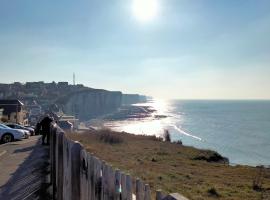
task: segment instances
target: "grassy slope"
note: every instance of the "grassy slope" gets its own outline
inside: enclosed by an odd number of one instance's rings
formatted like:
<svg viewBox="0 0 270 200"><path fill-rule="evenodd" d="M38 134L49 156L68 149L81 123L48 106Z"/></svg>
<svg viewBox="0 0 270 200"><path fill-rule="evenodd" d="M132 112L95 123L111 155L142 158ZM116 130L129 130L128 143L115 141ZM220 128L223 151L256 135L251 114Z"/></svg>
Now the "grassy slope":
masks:
<svg viewBox="0 0 270 200"><path fill-rule="evenodd" d="M134 177L138 177L150 184L152 190L161 189L166 192L178 192L191 199L217 199L252 200L261 199L262 192L257 192L252 189L252 185L254 178L258 173L258 169L246 166L236 166L234 167L223 164L215 163L209 163L205 161L197 160L193 160L193 158L206 152L202 150L170 143L157 141L153 137L139 136L123 133L119 133L113 132L117 135L123 138L123 143L110 145L99 140L97 134L86 133L84 134L72 134L68 136L74 140L80 141L89 152L93 153L101 159L111 164L115 167L132 174ZM263 177L263 188L270 192L270 174L269 169L265 169ZM214 187L220 196L210 195L208 190Z"/></svg>

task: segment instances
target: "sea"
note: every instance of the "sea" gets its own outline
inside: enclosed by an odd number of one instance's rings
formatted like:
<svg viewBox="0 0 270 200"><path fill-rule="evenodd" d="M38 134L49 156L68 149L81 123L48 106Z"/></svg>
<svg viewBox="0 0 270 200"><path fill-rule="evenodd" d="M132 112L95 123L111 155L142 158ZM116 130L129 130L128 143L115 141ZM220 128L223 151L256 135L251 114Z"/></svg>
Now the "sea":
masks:
<svg viewBox="0 0 270 200"><path fill-rule="evenodd" d="M263 165L269 167L270 165L270 100L192 100L172 100L168 101L162 100L152 100L143 104L136 104L133 106L149 106L156 110L151 117L136 119L131 119L107 122L106 126L118 131L122 131L137 134L162 136L165 130L169 130L173 141L181 140L184 145L191 146L202 149L210 149L216 151L229 159L231 165L235 165L239 164L253 166Z"/></svg>

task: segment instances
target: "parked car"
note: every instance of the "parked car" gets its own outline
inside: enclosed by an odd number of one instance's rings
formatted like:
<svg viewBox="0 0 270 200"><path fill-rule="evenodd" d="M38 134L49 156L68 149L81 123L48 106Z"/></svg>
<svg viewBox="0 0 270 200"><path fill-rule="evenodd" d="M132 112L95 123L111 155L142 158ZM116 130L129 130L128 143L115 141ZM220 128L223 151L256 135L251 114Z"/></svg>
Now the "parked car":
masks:
<svg viewBox="0 0 270 200"><path fill-rule="evenodd" d="M30 132L31 137L32 136L36 134L35 133L34 129L30 127L26 127L18 124L12 124L10 123L5 125L7 126L14 129L18 129L25 130L29 132Z"/></svg>
<svg viewBox="0 0 270 200"><path fill-rule="evenodd" d="M65 131L73 131L73 124L71 122L67 121L58 121L58 123L57 123L59 127Z"/></svg>
<svg viewBox="0 0 270 200"><path fill-rule="evenodd" d="M35 129L35 126L27 125L26 125L23 127Z"/></svg>
<svg viewBox="0 0 270 200"><path fill-rule="evenodd" d="M15 140L20 140L24 138L25 138L25 132L22 130L17 129L13 129L3 124L0 124L0 141L3 143L11 142Z"/></svg>

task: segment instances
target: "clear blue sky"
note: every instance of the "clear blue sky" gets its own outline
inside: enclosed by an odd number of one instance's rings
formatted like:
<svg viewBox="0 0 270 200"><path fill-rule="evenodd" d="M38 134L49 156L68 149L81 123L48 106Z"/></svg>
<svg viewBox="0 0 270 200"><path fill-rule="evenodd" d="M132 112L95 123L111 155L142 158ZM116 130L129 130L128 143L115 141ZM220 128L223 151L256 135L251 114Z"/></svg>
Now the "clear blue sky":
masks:
<svg viewBox="0 0 270 200"><path fill-rule="evenodd" d="M133 0L0 0L0 82L29 81L67 81L72 82L72 73L76 72L77 82L91 87L102 88L132 93L140 93L162 98L253 99L259 98L270 99L270 0L157 0L159 8L155 16L150 20L139 20L134 11Z"/></svg>

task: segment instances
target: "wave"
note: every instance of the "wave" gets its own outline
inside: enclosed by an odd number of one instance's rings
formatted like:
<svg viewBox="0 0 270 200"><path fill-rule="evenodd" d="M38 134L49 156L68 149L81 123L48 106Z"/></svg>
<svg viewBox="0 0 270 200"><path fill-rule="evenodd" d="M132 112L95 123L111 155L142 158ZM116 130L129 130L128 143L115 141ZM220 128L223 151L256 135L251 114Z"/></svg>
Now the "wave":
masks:
<svg viewBox="0 0 270 200"><path fill-rule="evenodd" d="M186 132L187 131L185 131L181 129L175 125L173 125L173 128L182 134L186 135L187 136L191 137L198 140L202 141L202 138L198 137Z"/></svg>

